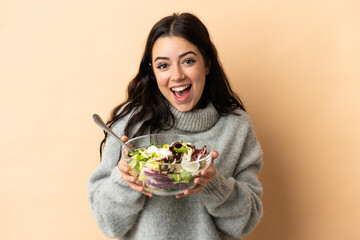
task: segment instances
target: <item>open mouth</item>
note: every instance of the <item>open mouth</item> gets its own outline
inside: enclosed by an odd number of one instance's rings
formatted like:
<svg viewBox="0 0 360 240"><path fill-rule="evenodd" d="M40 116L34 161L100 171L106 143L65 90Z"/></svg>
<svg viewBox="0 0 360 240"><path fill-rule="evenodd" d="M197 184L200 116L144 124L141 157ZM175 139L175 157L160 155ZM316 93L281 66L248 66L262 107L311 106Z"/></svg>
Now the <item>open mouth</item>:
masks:
<svg viewBox="0 0 360 240"><path fill-rule="evenodd" d="M177 100L185 100L189 95L190 94L191 84L187 84L189 85L186 85L178 87L171 88L171 92L172 91L174 95Z"/></svg>

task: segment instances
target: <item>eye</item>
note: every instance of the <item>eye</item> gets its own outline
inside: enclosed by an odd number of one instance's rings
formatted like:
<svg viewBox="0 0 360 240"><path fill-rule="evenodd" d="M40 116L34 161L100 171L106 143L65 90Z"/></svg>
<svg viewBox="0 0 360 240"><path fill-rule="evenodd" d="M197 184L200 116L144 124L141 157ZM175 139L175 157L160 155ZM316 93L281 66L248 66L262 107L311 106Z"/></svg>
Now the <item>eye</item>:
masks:
<svg viewBox="0 0 360 240"><path fill-rule="evenodd" d="M168 67L168 64L164 63L160 64L157 66L157 69L164 69Z"/></svg>
<svg viewBox="0 0 360 240"><path fill-rule="evenodd" d="M186 59L184 60L184 64L189 65L193 65L196 61L195 60L190 58L191 59Z"/></svg>

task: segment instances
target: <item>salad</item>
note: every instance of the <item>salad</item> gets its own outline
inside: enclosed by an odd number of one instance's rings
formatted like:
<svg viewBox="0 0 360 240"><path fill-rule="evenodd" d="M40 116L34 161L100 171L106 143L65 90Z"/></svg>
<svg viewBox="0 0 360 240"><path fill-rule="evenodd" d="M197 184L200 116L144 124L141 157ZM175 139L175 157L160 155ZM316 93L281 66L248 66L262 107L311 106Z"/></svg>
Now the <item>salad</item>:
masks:
<svg viewBox="0 0 360 240"><path fill-rule="evenodd" d="M193 179L200 175L200 170L204 168L206 164L206 161L197 161L210 154L206 147L206 146L198 150L194 145L181 141L179 142L175 142L169 145L167 144L156 146L153 142L149 147L137 149L133 152L128 152L128 165L139 175L138 179L143 183L144 187L151 191L174 191L183 190L194 186Z"/></svg>

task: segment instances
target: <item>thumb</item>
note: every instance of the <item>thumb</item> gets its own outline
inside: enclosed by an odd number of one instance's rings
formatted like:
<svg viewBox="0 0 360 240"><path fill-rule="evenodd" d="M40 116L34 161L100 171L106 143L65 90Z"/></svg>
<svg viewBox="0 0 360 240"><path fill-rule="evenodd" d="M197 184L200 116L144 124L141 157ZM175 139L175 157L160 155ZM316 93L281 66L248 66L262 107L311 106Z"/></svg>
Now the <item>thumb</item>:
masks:
<svg viewBox="0 0 360 240"><path fill-rule="evenodd" d="M121 139L123 142L127 142L128 141L128 137L125 135L124 134L121 138Z"/></svg>
<svg viewBox="0 0 360 240"><path fill-rule="evenodd" d="M211 152L213 160L217 158L218 156L218 152L216 151L212 151L212 154Z"/></svg>

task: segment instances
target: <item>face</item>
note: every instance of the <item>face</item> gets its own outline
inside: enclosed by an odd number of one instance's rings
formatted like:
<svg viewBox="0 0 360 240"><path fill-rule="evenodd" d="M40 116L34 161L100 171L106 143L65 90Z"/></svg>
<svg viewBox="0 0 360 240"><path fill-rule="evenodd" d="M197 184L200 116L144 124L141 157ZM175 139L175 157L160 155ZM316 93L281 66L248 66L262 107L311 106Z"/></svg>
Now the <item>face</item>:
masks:
<svg viewBox="0 0 360 240"><path fill-rule="evenodd" d="M203 57L197 47L183 38L174 36L168 37L160 37L155 42L152 51L152 63L153 69L159 89L164 96L170 103L173 107L182 112L189 111L195 109L201 97L205 84L205 80L206 76L209 72L208 64L205 64Z"/></svg>

